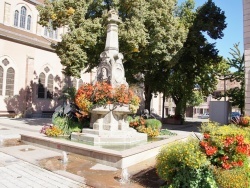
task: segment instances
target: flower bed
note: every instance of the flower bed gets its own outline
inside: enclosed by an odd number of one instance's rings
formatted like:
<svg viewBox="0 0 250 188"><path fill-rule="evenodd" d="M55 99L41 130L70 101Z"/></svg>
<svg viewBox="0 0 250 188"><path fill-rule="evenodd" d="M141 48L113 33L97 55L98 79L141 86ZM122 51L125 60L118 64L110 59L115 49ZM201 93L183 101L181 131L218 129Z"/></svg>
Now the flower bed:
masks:
<svg viewBox="0 0 250 188"><path fill-rule="evenodd" d="M156 166L158 175L167 182L167 187L190 187L194 188L205 187L212 187L243 188L250 186L250 163L249 159L250 153L250 141L249 128L235 125L221 126L211 122L205 123L201 126L201 132L203 133L203 137L201 140L192 138L185 142L181 141L173 143L163 148L157 157L157 164Z"/></svg>

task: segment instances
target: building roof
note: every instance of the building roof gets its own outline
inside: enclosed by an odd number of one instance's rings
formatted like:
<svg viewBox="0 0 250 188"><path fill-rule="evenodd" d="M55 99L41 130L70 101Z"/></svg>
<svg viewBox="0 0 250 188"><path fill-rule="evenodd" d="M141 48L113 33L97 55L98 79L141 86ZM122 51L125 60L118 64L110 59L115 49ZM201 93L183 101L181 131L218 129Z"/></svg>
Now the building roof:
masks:
<svg viewBox="0 0 250 188"><path fill-rule="evenodd" d="M30 46L41 49L54 52L54 49L51 48L51 43L52 41L42 36L37 35L20 29L14 27L8 26L5 25L0 23L0 38L3 39L19 43L21 44Z"/></svg>

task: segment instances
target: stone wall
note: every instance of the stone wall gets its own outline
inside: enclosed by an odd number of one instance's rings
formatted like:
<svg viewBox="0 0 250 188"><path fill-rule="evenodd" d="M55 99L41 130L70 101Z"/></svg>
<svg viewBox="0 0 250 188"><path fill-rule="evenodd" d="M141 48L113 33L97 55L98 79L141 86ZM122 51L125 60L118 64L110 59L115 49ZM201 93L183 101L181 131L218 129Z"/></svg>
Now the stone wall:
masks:
<svg viewBox="0 0 250 188"><path fill-rule="evenodd" d="M245 102L245 113L246 115L250 115L250 1L248 0L243 0L243 8L244 32L244 45L245 63Z"/></svg>

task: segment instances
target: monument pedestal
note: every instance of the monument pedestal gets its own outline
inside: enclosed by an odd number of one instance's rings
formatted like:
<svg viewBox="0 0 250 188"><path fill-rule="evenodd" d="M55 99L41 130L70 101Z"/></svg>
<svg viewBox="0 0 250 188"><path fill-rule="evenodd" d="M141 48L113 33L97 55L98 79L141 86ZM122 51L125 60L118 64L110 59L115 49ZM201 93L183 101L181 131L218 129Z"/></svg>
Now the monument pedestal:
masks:
<svg viewBox="0 0 250 188"><path fill-rule="evenodd" d="M71 140L87 142L94 145L115 145L134 144L142 142L147 142L147 134L143 133L139 133L134 129L130 127L126 119L128 114L130 113L129 109L129 105L116 105L110 104L108 105L94 108L91 112L91 116L90 129L82 129L82 133L71 133Z"/></svg>

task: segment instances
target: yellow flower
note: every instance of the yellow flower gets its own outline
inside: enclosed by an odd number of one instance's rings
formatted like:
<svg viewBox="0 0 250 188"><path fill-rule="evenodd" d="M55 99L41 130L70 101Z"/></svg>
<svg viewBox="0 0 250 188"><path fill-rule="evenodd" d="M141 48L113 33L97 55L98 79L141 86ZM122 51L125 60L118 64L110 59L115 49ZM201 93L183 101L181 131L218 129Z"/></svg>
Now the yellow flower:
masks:
<svg viewBox="0 0 250 188"><path fill-rule="evenodd" d="M75 8L74 10L71 6L67 11L67 15L69 15L69 16L74 14L75 10Z"/></svg>

